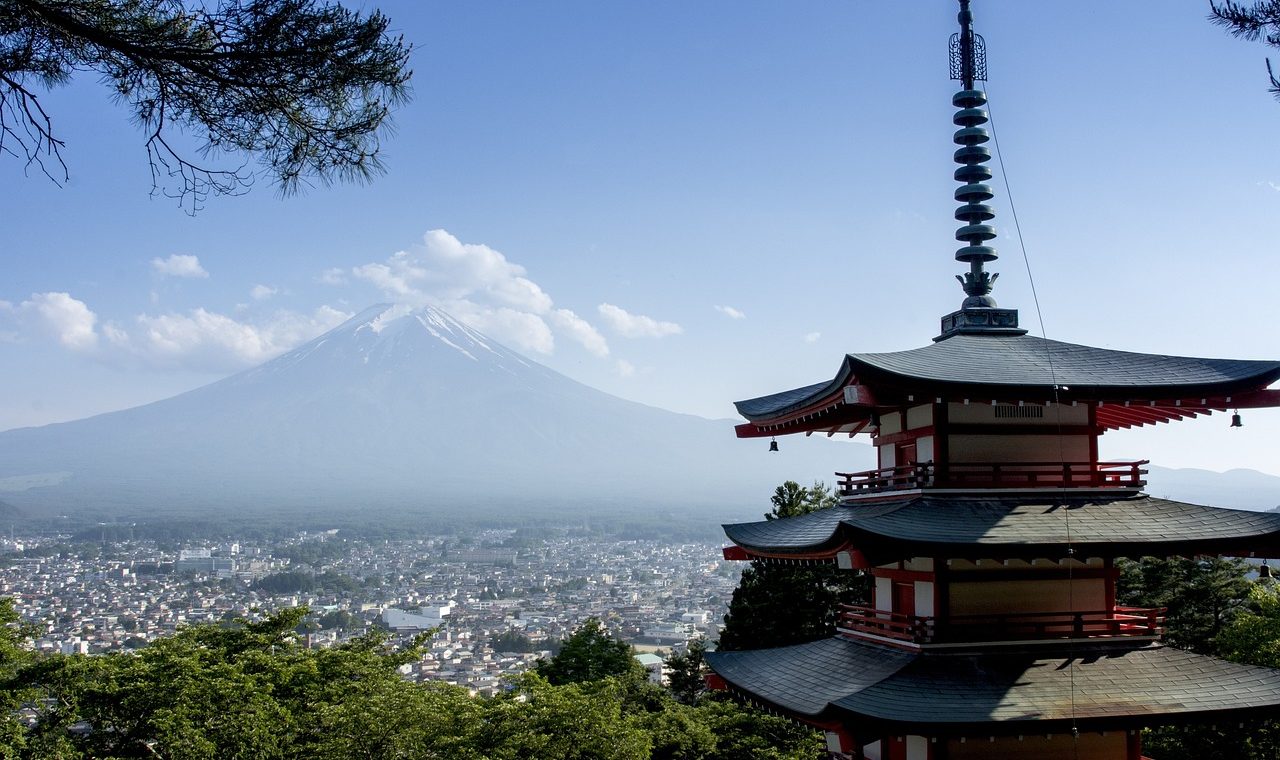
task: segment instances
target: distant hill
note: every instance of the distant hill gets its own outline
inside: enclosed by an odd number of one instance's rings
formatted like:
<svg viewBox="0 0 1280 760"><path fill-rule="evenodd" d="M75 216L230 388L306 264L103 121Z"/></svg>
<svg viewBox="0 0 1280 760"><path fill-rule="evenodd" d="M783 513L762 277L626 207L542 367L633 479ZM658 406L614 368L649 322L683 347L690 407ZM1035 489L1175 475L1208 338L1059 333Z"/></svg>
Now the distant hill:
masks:
<svg viewBox="0 0 1280 760"><path fill-rule="evenodd" d="M1280 511L1275 505L1280 504L1280 477L1248 469L1235 469L1223 472L1189 468L1176 469L1150 466L1149 471L1147 492L1155 496L1178 499L1187 502L1240 509Z"/></svg>
<svg viewBox="0 0 1280 760"><path fill-rule="evenodd" d="M20 509L13 505L0 500L0 521L15 519L20 519L25 516Z"/></svg>
<svg viewBox="0 0 1280 760"><path fill-rule="evenodd" d="M865 445L819 439L788 438L779 454L769 454L766 441L735 439L731 420L714 421L630 402L582 385L505 347L437 310L375 306L309 343L255 368L161 402L77 421L0 433L0 495L38 514L104 509L114 515L222 510L341 510L350 513L382 507L520 514L541 506L571 506L586 513L634 509L657 504L674 509L709 509L754 517L766 511L773 487L785 479L832 479L832 471L872 467L873 456Z"/></svg>

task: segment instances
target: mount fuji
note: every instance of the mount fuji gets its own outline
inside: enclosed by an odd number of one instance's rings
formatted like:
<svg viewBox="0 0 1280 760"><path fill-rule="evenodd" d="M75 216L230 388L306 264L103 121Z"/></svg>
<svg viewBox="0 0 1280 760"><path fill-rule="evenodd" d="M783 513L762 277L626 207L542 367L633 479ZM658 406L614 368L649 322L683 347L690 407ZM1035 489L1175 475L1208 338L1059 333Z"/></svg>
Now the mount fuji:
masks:
<svg viewBox="0 0 1280 760"><path fill-rule="evenodd" d="M619 510L650 505L755 514L766 511L772 488L786 478L807 482L871 460L866 447L821 440L788 442L784 456L768 454L762 441L737 441L730 423L670 412L615 397L576 382L501 345L435 308L372 307L322 336L257 367L169 399L76 421L0 432L0 495L29 514L94 510L139 514L171 510L358 510L384 507L491 511L500 514L542 507Z"/></svg>

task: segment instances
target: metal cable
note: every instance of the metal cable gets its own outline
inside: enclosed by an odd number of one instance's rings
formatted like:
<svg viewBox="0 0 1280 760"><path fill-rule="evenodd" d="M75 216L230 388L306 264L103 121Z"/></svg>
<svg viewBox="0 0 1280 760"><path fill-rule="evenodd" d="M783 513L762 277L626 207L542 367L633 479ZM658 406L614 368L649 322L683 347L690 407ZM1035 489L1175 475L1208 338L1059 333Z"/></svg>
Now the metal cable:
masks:
<svg viewBox="0 0 1280 760"><path fill-rule="evenodd" d="M1053 401L1058 432L1057 437L1059 460L1065 471L1067 466L1063 438L1062 410L1059 385L1056 379L1056 371L1036 285L1020 225L1013 196L1001 150L994 118L988 97L987 109L992 138L1013 222L1029 283L1040 329L1041 336L1045 341L1045 352L1051 381ZM1062 509L1064 517L1068 562L1068 604L1070 612L1074 615L1074 568L1073 563L1075 552L1072 543L1070 507ZM1068 662L1071 720L1071 729L1074 757L1079 760L1079 733L1076 716L1075 662L1073 657ZM985 95L987 85L983 82L982 88ZM1068 486L1064 483L1063 490Z"/></svg>

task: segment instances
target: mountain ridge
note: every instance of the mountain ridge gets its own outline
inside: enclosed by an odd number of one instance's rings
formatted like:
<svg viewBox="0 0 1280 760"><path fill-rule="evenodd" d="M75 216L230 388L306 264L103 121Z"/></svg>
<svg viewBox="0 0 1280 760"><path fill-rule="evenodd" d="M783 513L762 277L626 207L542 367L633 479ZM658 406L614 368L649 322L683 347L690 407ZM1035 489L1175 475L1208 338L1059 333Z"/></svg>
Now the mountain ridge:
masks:
<svg viewBox="0 0 1280 760"><path fill-rule="evenodd" d="M735 440L731 424L663 410L606 394L545 367L431 307L414 310L382 304L366 309L330 331L266 363L174 397L81 420L0 433L0 487L12 500L56 509L92 504L116 507L227 505L250 506L263 499L274 505L407 505L509 500L610 504L687 502L728 507L745 500L763 501L780 480L848 468L865 449L815 441L787 447L817 456L743 458L747 450L765 451L758 441Z"/></svg>

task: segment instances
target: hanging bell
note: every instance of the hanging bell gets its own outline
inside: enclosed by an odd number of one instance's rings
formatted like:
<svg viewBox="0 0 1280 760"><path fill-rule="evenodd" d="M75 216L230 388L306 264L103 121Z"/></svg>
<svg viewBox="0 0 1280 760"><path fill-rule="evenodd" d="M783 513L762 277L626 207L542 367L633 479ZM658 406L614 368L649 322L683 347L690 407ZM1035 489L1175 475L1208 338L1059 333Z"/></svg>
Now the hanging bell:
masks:
<svg viewBox="0 0 1280 760"><path fill-rule="evenodd" d="M778 442L776 441L776 437L770 441L769 450L771 452L778 452L779 450Z"/></svg>
<svg viewBox="0 0 1280 760"><path fill-rule="evenodd" d="M1259 579L1272 579L1272 574L1271 569L1265 559L1263 563L1258 569Z"/></svg>
<svg viewBox="0 0 1280 760"><path fill-rule="evenodd" d="M1234 428L1238 428L1242 427L1242 422L1241 415L1237 412L1233 414L1231 420L1230 427Z"/></svg>

